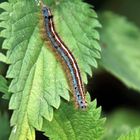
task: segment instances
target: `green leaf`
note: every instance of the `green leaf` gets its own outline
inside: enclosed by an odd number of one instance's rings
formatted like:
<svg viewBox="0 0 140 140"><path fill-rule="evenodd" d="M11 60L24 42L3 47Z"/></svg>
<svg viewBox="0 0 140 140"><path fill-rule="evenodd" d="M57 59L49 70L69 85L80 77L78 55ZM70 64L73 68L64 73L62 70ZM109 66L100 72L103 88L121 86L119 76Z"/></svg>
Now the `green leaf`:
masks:
<svg viewBox="0 0 140 140"><path fill-rule="evenodd" d="M8 137L10 133L10 123L8 118L8 114L7 113L1 114L0 112L0 140L8 140Z"/></svg>
<svg viewBox="0 0 140 140"><path fill-rule="evenodd" d="M116 111L107 116L106 127L104 135L102 139L103 140L115 140L120 137L120 135L127 133L134 128L140 126L140 113L132 110L124 109L120 109Z"/></svg>
<svg viewBox="0 0 140 140"><path fill-rule="evenodd" d="M1 4L0 7L7 11L0 15L0 19L3 20L0 24L1 27L6 28L1 32L1 36L6 38L4 42L2 47L8 50L7 54L7 58L11 64L8 70L7 74L7 78L13 78L9 88L9 91L13 93L10 102L9 108L14 110L11 120L11 125L14 127L11 133L10 140L35 140L35 132L34 127L38 130L42 129L43 122L43 118L50 121L53 117L53 108L59 109L60 103L60 97L69 100L69 94L67 80L65 76L65 73L62 69L61 65L58 61L55 56L50 50L47 45L42 39L40 33L40 24L39 19L40 7L37 7L35 1L19 0L9 0L9 3L6 2ZM89 65L97 66L97 63L95 59L100 57L100 48L97 42L99 35L95 28L100 26L96 18L97 16L95 12L91 10L89 5L83 3L79 0L79 1L72 0L71 2L64 0L56 4L53 0L48 2L48 3L52 9L54 16L54 21L56 26L56 30L59 32L60 36L63 36L62 40L66 43L76 58L81 69L83 77L85 83L87 83L86 72L91 75L91 70Z"/></svg>
<svg viewBox="0 0 140 140"><path fill-rule="evenodd" d="M126 85L129 87L137 90L140 91L140 69L139 71L140 65L140 33L140 29L138 28L133 24L129 22L124 18L109 12L105 12L107 13L102 14L100 18L102 23L103 27L101 31L102 54L102 59L100 65L118 78Z"/></svg>
<svg viewBox="0 0 140 140"><path fill-rule="evenodd" d="M130 131L128 134L124 135L123 135L119 138L117 139L120 140L139 140L140 138L140 127L138 128L136 128Z"/></svg>
<svg viewBox="0 0 140 140"><path fill-rule="evenodd" d="M83 139L90 140L96 140L100 138L103 132L103 125L105 120L104 119L100 119L101 108L97 108L96 110L96 101L90 103L87 110L83 111L82 111L75 109L73 105L70 104L72 103L67 104L63 102L63 103L59 110L56 110L52 122L46 121L44 122L43 131L45 131L45 135L47 136L52 140L79 140Z"/></svg>
<svg viewBox="0 0 140 140"><path fill-rule="evenodd" d="M8 85L6 79L2 76L0 74L0 92L7 94L8 94Z"/></svg>

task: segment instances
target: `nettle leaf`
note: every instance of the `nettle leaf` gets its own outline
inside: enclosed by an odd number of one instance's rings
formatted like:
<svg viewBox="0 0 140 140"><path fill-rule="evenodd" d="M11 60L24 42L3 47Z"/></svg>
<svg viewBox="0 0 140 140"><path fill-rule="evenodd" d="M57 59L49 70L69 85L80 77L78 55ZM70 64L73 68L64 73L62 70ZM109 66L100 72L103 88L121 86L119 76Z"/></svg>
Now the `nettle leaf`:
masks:
<svg viewBox="0 0 140 140"><path fill-rule="evenodd" d="M52 122L46 121L44 123L43 130L45 131L45 135L49 137L52 140L79 140L83 139L90 140L95 140L99 139L103 132L103 125L105 120L104 119L100 119L101 108L97 108L96 110L96 101L95 101L91 103L90 103L87 110L85 111L76 110L70 103L68 104L63 102L62 105L59 110L55 112Z"/></svg>
<svg viewBox="0 0 140 140"><path fill-rule="evenodd" d="M133 88L139 91L140 91L140 69L139 71L140 65L140 35L140 31L134 24L130 23L124 18L109 12L108 12L101 15L101 21L103 25L101 32L102 51L102 58L101 63L100 65L113 74L128 86L128 87Z"/></svg>
<svg viewBox="0 0 140 140"><path fill-rule="evenodd" d="M92 75L92 71L90 66L92 66L97 67L97 63L95 59L96 58L100 58L100 47L97 41L98 39L99 41L99 33L94 29L101 26L99 22L98 22L96 13L91 9L90 10L91 7L87 4L80 2L80 0L76 0L70 1L64 0L64 2L58 5L55 9L54 13L55 17L55 21L57 30L61 37L62 38L73 53L80 67L82 72L86 73L82 73L84 78L84 82L87 83L86 75L84 74L89 73L87 74Z"/></svg>
<svg viewBox="0 0 140 140"><path fill-rule="evenodd" d="M125 135L119 136L121 137L117 139L120 140L139 140L140 138L140 127L138 128L132 129L130 132Z"/></svg>
<svg viewBox="0 0 140 140"><path fill-rule="evenodd" d="M14 110L11 120L11 124L13 127L9 140L35 140L35 132L34 128L41 131L43 123L43 119L51 121L53 117L53 108L59 109L60 103L60 97L61 97L69 101L70 100L67 81L65 73L62 69L60 62L56 58L54 54L47 48L47 45L42 39L40 31L40 24L39 19L40 7L37 6L34 0L29 1L25 0L9 0L9 3L6 2L1 4L0 7L5 10L0 16L1 21L0 27L6 28L1 32L1 36L5 38L3 45L3 49L7 49L7 59L11 64L8 70L7 74L7 78L13 78L8 91L13 93L11 97L10 102L9 108ZM90 65L96 67L97 65L95 58L100 58L100 48L97 41L99 39L99 35L95 28L100 26L97 20L97 16L95 12L91 10L89 5L85 4L80 1L73 0L69 2L69 1L64 0L56 4L54 0L48 2L53 12L56 29L62 38L63 41L68 45L70 49L74 54L77 60L82 72L83 78L85 83L87 83L86 73L91 74Z"/></svg>

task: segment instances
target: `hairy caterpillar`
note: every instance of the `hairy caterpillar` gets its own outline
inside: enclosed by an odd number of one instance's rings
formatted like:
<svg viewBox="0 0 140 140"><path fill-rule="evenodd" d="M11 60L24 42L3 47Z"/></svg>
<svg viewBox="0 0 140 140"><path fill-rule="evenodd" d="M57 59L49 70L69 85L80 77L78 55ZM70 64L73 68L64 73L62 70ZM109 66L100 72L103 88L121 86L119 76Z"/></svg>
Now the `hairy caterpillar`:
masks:
<svg viewBox="0 0 140 140"><path fill-rule="evenodd" d="M69 70L69 73L71 77L72 81L71 80L72 84L73 92L76 102L78 106L78 107L83 109L86 108L87 104L85 100L85 91L81 76L79 68L75 59L73 55L66 45L64 43L60 38L55 29L53 21L53 16L50 9L45 5L44 5L42 1L40 1L41 5L43 18L45 26L45 32L50 43L53 48L59 55L62 59Z"/></svg>

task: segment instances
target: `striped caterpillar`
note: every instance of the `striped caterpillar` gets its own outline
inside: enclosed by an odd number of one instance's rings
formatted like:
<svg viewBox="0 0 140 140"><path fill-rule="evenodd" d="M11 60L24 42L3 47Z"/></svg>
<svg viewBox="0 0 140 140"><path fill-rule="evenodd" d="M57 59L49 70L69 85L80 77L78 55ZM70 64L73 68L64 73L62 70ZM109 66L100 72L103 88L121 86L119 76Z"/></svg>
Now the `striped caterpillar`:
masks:
<svg viewBox="0 0 140 140"><path fill-rule="evenodd" d="M44 5L42 1L40 1L40 3L42 11L43 18L45 26L45 32L50 43L53 48L58 54L64 62L67 67L69 71L69 75L71 76L72 82L71 84L72 86L75 99L76 102L79 108L85 109L87 105L86 101L85 100L85 91L81 76L79 68L75 59L73 55L66 45L64 43L60 38L55 29L53 21L53 16L50 9L45 5Z"/></svg>

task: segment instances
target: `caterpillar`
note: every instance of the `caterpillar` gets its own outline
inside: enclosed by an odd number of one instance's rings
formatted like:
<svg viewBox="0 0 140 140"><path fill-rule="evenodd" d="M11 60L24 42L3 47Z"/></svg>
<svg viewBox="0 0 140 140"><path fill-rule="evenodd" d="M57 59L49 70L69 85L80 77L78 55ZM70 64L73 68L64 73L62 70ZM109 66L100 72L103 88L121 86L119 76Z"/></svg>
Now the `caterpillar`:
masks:
<svg viewBox="0 0 140 140"><path fill-rule="evenodd" d="M68 48L60 38L58 34L55 29L53 20L53 16L50 9L41 1L40 0L41 9L43 17L45 28L45 34L47 35L47 39L48 37L50 43L53 48L58 54L62 59L67 67L72 80L72 84L71 84L73 89L75 100L79 108L84 109L88 106L87 105L85 98L85 91L81 76L79 68L75 58L71 52Z"/></svg>

